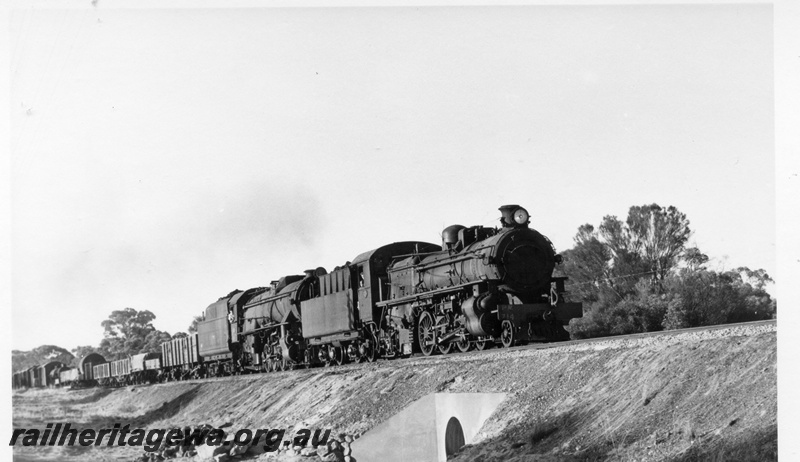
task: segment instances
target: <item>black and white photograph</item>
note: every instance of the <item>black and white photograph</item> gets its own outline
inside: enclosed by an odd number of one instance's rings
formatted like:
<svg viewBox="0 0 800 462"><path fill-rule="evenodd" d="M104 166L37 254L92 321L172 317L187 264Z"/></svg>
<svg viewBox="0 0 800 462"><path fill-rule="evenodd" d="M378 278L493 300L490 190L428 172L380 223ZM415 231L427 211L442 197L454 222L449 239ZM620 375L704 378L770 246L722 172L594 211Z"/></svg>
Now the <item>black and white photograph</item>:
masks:
<svg viewBox="0 0 800 462"><path fill-rule="evenodd" d="M9 192L8 311L3 338L10 354L7 422L0 429L10 441L0 458L17 461L357 462L534 461L767 461L800 457L793 435L794 385L792 327L800 328L794 309L798 241L784 223L796 203L798 174L795 128L787 123L786 67L797 70L800 51L784 44L792 8L785 3L412 3L408 4L88 0L14 2L7 10ZM779 448L779 342L781 361L781 435Z"/></svg>

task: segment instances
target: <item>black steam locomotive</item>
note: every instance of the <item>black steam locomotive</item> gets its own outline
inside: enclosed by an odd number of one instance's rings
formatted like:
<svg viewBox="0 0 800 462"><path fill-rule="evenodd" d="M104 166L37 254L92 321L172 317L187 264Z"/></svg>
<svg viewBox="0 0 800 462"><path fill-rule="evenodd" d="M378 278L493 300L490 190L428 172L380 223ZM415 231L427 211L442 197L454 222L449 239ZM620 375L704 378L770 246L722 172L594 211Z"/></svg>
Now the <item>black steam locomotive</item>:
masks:
<svg viewBox="0 0 800 462"><path fill-rule="evenodd" d="M329 273L323 267L278 279L268 286L234 291L208 306L195 334L162 343L160 358L150 357L129 363L130 358L92 366L94 379L103 384L122 384L150 380L168 380L288 369L293 367L338 364L406 356L419 352L426 355L498 345L509 347L520 343L568 340L569 336L563 326L582 315L582 304L566 302L565 277L553 277L554 268L562 260L546 237L529 227L529 212L515 204L501 207L501 228L453 225L443 230L442 245L413 241L392 243L361 254Z"/></svg>

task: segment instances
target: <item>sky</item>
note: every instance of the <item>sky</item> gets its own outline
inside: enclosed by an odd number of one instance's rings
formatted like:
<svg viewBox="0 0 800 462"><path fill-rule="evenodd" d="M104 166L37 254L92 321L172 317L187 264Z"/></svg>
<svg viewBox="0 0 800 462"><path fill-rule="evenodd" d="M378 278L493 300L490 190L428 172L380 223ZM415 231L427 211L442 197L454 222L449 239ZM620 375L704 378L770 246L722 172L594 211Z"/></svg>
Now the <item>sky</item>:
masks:
<svg viewBox="0 0 800 462"><path fill-rule="evenodd" d="M690 242L709 256L713 269L761 268L776 276L776 187L773 10L770 4L343 8L110 8L101 0L95 6L65 9L17 8L9 12L11 227L11 348L27 350L46 343L68 348L100 344L103 321L114 310L130 307L155 313L155 328L173 333L186 330L194 316L231 290L262 286L279 277L322 266L329 270L372 248L402 239L440 243L440 231L451 224L496 226L501 204L519 204L530 210L532 225L552 240L558 252L571 248L578 227L612 214L624 219L630 206L656 203L686 212L694 232Z"/></svg>

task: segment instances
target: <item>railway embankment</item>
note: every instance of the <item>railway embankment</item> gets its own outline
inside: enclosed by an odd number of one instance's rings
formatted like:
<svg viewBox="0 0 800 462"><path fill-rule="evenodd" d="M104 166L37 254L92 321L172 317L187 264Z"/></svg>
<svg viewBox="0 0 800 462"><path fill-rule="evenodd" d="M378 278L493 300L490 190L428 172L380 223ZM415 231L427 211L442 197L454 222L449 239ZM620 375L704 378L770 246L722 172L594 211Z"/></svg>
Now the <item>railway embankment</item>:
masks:
<svg viewBox="0 0 800 462"><path fill-rule="evenodd" d="M348 366L111 389L21 391L13 394L13 427L43 429L47 423L70 422L74 428L110 428L116 423L137 428L170 428L207 424L228 429L287 429L287 439L295 428L331 429L331 437L343 440L361 436L422 397L432 393L506 393L506 398L484 423L475 440L456 455L458 461L601 460L685 461L694 460L777 460L777 356L775 324L740 326L726 329L576 343L544 349L489 350L479 353L390 361ZM82 447L14 447L15 460L133 460L143 454L143 448L100 446ZM256 460L318 460L322 457L272 452L251 457ZM410 443L389 438L385 445Z"/></svg>

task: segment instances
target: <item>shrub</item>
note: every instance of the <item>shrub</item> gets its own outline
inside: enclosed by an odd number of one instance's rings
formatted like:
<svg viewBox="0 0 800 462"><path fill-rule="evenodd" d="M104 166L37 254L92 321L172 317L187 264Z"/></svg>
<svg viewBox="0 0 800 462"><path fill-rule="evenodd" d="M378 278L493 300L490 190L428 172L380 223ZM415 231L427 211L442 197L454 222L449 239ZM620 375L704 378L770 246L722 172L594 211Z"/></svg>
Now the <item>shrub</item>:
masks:
<svg viewBox="0 0 800 462"><path fill-rule="evenodd" d="M723 273L704 269L686 268L657 282L647 278L640 279L629 293L621 294L610 288L599 291L598 299L585 305L584 318L573 320L570 324L571 336L576 339L626 334L711 325L771 319L776 316L776 303L764 289L765 284L772 281L762 270L754 272L744 267Z"/></svg>

